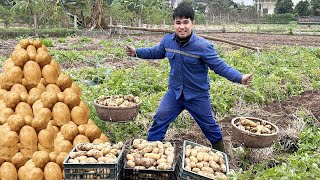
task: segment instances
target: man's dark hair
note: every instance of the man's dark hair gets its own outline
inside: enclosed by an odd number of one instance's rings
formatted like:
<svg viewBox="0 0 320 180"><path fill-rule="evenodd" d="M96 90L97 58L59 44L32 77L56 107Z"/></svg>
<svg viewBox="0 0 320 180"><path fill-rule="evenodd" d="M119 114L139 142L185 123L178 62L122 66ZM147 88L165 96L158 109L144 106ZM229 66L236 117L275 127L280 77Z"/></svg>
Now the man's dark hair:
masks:
<svg viewBox="0 0 320 180"><path fill-rule="evenodd" d="M174 21L176 17L184 18L188 19L189 17L193 22L195 13L193 9L194 8L192 8L190 3L184 1L184 2L179 3L179 4L174 10L173 15L173 19Z"/></svg>

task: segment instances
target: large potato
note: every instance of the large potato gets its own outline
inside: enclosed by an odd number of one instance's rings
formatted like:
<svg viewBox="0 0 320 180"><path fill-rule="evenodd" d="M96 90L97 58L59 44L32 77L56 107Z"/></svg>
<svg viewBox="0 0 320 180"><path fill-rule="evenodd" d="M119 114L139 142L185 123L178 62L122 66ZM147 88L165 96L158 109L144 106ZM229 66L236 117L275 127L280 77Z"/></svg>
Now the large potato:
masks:
<svg viewBox="0 0 320 180"><path fill-rule="evenodd" d="M21 114L23 118L24 117L28 115L33 117L33 112L31 106L27 103L23 102L19 102L21 103L18 103L15 109L15 113L17 114Z"/></svg>
<svg viewBox="0 0 320 180"><path fill-rule="evenodd" d="M11 108L5 108L1 110L0 111L0 125L4 124L6 123L9 116L15 113L14 112Z"/></svg>
<svg viewBox="0 0 320 180"><path fill-rule="evenodd" d="M54 151L54 148L44 148L43 145L42 147L40 143L38 143L38 150L41 151L47 151L45 152L50 153Z"/></svg>
<svg viewBox="0 0 320 180"><path fill-rule="evenodd" d="M28 158L32 158L33 153L37 151L38 140L36 131L35 130L35 129L30 126L26 125L22 127L19 133L20 145L20 151L23 155L24 157Z"/></svg>
<svg viewBox="0 0 320 180"><path fill-rule="evenodd" d="M57 82L59 75L58 70L55 66L48 64L49 65L45 65L42 70L42 75L45 81L50 84L53 84Z"/></svg>
<svg viewBox="0 0 320 180"><path fill-rule="evenodd" d="M88 125L86 128L85 134L89 139L91 142L100 137L101 135L101 130L95 125Z"/></svg>
<svg viewBox="0 0 320 180"><path fill-rule="evenodd" d="M27 50L28 56L29 56L29 60L35 61L36 56L37 52L35 47L33 45L29 45L26 50Z"/></svg>
<svg viewBox="0 0 320 180"><path fill-rule="evenodd" d="M30 44L30 40L28 39L23 39L19 41L19 44L21 48L26 49Z"/></svg>
<svg viewBox="0 0 320 180"><path fill-rule="evenodd" d="M51 57L48 52L43 51L39 51L36 56L35 61L41 66L39 67L44 67L45 65L50 64L51 60Z"/></svg>
<svg viewBox="0 0 320 180"><path fill-rule="evenodd" d="M12 59L15 65L21 67L23 67L25 63L29 60L29 58L27 50L23 49L17 49L19 50L15 50L12 54Z"/></svg>
<svg viewBox="0 0 320 180"><path fill-rule="evenodd" d="M68 140L72 142L74 138L78 135L78 130L77 125L76 125L72 123L68 123L68 124L63 125L60 130L64 137L64 139Z"/></svg>
<svg viewBox="0 0 320 180"><path fill-rule="evenodd" d="M20 96L18 92L14 91L7 91L5 94L5 96L3 100L5 101L7 107L14 109L16 106L20 101Z"/></svg>
<svg viewBox="0 0 320 180"><path fill-rule="evenodd" d="M35 116L32 122L32 127L38 132L42 131L41 130L46 128L48 124L52 117L52 113L51 113L50 109L46 108L41 108L38 113L37 111L35 114Z"/></svg>
<svg viewBox="0 0 320 180"><path fill-rule="evenodd" d="M66 88L67 88L71 87L72 83L72 81L70 77L68 77L70 76L62 73L61 72L56 83L63 92Z"/></svg>
<svg viewBox="0 0 320 180"><path fill-rule="evenodd" d="M3 68L4 72L8 72L14 65L14 63L12 59L13 58L10 58L6 60L3 62Z"/></svg>
<svg viewBox="0 0 320 180"><path fill-rule="evenodd" d="M41 41L39 40L34 40L32 43L33 46L37 49L43 46Z"/></svg>
<svg viewBox="0 0 320 180"><path fill-rule="evenodd" d="M32 156L32 159L36 166L37 167L43 169L48 162L49 162L49 156L48 152L44 151L39 151L35 152Z"/></svg>
<svg viewBox="0 0 320 180"><path fill-rule="evenodd" d="M71 89L75 90L73 91L76 92L79 97L80 95L81 97L82 93L80 88L77 84L73 83L72 82Z"/></svg>
<svg viewBox="0 0 320 180"><path fill-rule="evenodd" d="M61 69L59 63L55 60L51 60L51 61L50 65L54 66L57 70L58 74L62 73L61 72Z"/></svg>
<svg viewBox="0 0 320 180"><path fill-rule="evenodd" d="M43 171L39 168L33 168L27 173L26 174L26 180L32 179L33 180L43 180L44 176L44 175Z"/></svg>
<svg viewBox="0 0 320 180"><path fill-rule="evenodd" d="M23 69L23 73L25 81L25 85L32 87L36 87L40 81L42 76L41 72L41 68L40 67L36 62L32 61L28 61L24 66Z"/></svg>
<svg viewBox="0 0 320 180"><path fill-rule="evenodd" d="M19 93L19 94L23 92L27 92L25 93L29 92L27 90L23 85L19 84L15 84L11 87L10 91L14 91Z"/></svg>
<svg viewBox="0 0 320 180"><path fill-rule="evenodd" d="M79 106L83 108L84 108L87 113L87 117L88 116L90 115L90 110L85 102L81 101L80 102Z"/></svg>
<svg viewBox="0 0 320 180"><path fill-rule="evenodd" d="M11 86L22 81L23 73L22 69L21 68L17 66L13 66L8 72L2 73L1 76L1 88L3 89L10 90Z"/></svg>
<svg viewBox="0 0 320 180"><path fill-rule="evenodd" d="M21 152L16 153L12 158L11 161L12 165L13 163L18 170L21 166L23 166L27 161L27 159L23 156Z"/></svg>
<svg viewBox="0 0 320 180"><path fill-rule="evenodd" d="M44 169L44 178L47 180L62 180L62 178L63 178L61 169L58 164L57 164L53 162L49 162L49 164L48 162Z"/></svg>
<svg viewBox="0 0 320 180"><path fill-rule="evenodd" d="M69 122L71 118L71 114L69 109L67 105L61 102L57 102L54 106L52 111L53 119L58 126L61 126L65 124L69 123Z"/></svg>
<svg viewBox="0 0 320 180"><path fill-rule="evenodd" d="M33 105L36 101L40 99L41 95L43 92L44 91L38 88L32 88L29 92L28 98L27 99L27 103L31 105Z"/></svg>
<svg viewBox="0 0 320 180"><path fill-rule="evenodd" d="M58 100L57 94L53 91L46 91L41 94L41 98L40 98L43 103L44 107L51 109L54 106Z"/></svg>
<svg viewBox="0 0 320 180"><path fill-rule="evenodd" d="M1 166L0 169L1 179L6 180L17 180L18 178L18 174L16 168L12 163L8 162L4 162Z"/></svg>
<svg viewBox="0 0 320 180"><path fill-rule="evenodd" d="M10 115L7 120L8 125L10 126L10 130L12 131L19 132L21 128L25 125L25 121L23 116L20 114L12 114L14 115Z"/></svg>
<svg viewBox="0 0 320 180"><path fill-rule="evenodd" d="M38 135L38 140L41 146L47 149L53 148L54 137L54 132L46 129L44 129L40 131Z"/></svg>
<svg viewBox="0 0 320 180"><path fill-rule="evenodd" d="M80 143L90 143L90 140L84 135L80 134L76 136L73 141L73 146L75 146Z"/></svg>
<svg viewBox="0 0 320 180"><path fill-rule="evenodd" d="M66 140L62 140L61 142L56 145L58 146L54 146L54 152L57 154L61 154L59 153L64 152L68 153L72 150L73 146L70 141Z"/></svg>
<svg viewBox="0 0 320 180"><path fill-rule="evenodd" d="M39 99L33 103L32 108L34 116L36 116L36 115L39 111L40 109L45 108L41 100Z"/></svg>
<svg viewBox="0 0 320 180"><path fill-rule="evenodd" d="M56 93L57 94L61 92L60 88L56 85L54 84L48 84L46 87L46 91L52 91Z"/></svg>
<svg viewBox="0 0 320 180"><path fill-rule="evenodd" d="M79 106L76 106L72 108L71 113L71 117L73 122L78 125L82 125L87 123L88 121L88 116L87 112L83 107Z"/></svg>

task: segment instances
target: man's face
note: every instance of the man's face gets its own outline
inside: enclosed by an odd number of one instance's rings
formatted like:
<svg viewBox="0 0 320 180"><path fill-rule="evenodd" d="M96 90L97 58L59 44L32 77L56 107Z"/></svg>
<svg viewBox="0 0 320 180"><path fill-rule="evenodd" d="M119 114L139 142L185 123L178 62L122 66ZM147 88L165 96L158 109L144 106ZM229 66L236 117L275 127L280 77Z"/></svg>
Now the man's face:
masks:
<svg viewBox="0 0 320 180"><path fill-rule="evenodd" d="M193 27L194 25L194 21L192 21L189 17L188 19L179 17L176 17L174 21L174 26L175 32L179 38L185 38L189 36L192 32Z"/></svg>

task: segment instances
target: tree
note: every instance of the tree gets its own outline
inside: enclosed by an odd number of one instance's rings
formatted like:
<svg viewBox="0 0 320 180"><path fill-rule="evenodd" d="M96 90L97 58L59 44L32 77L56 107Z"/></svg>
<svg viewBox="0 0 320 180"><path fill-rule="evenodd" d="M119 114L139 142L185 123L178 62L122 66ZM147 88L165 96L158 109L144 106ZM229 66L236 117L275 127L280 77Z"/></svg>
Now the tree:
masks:
<svg viewBox="0 0 320 180"><path fill-rule="evenodd" d="M207 5L208 9L208 14L206 14L210 17L215 16L215 17L222 16L227 16L230 11L236 8L236 4L231 0L216 0L214 1L210 0L206 0Z"/></svg>
<svg viewBox="0 0 320 180"><path fill-rule="evenodd" d="M302 17L309 16L311 14L310 7L310 3L307 1L299 1L299 2L295 7L295 12L298 13L299 16Z"/></svg>
<svg viewBox="0 0 320 180"><path fill-rule="evenodd" d="M311 4L310 2L311 6L311 11L312 15L316 16L320 16L320 0L311 0Z"/></svg>
<svg viewBox="0 0 320 180"><path fill-rule="evenodd" d="M156 23L152 21L149 20L151 20L150 16L156 18L152 20L157 20L158 18L157 17L164 19L169 13L167 13L172 11L170 10L169 9L169 5L168 1L162 0L116 0L112 3L113 8L121 9L122 11L123 12L128 11L133 14L133 17L129 18L131 19L132 26L134 22L134 17L137 17L139 18L139 24L148 19L150 22L148 23ZM121 15L125 17L125 14Z"/></svg>
<svg viewBox="0 0 320 180"><path fill-rule="evenodd" d="M275 5L275 10L274 10L276 14L281 14L292 13L293 11L293 4L292 0L277 0L276 4Z"/></svg>

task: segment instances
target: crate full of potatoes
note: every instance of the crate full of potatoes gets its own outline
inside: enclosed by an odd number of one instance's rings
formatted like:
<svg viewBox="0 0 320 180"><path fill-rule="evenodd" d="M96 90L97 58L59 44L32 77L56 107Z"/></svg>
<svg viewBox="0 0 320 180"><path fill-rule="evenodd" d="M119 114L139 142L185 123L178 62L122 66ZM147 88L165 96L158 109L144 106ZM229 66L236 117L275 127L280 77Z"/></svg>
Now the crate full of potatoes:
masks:
<svg viewBox="0 0 320 180"><path fill-rule="evenodd" d="M130 147L124 159L125 164L124 167L124 179L154 179L158 180L165 179L175 179L175 173L174 175L175 167L175 146L173 142L152 141L152 142L142 139L134 139L132 142Z"/></svg>
<svg viewBox="0 0 320 180"><path fill-rule="evenodd" d="M115 144L111 144L109 141L105 143L98 144L88 143L79 143L69 154L64 161L64 165L65 179L109 179L107 180L116 179L121 179L121 171L123 167L123 154L125 146L121 141Z"/></svg>
<svg viewBox="0 0 320 180"><path fill-rule="evenodd" d="M183 152L178 162L179 171L178 172L179 179L184 180L200 180L219 179L217 178L223 179L227 179L226 175L229 171L229 167L227 155L224 153L214 149L189 141L184 141L183 146Z"/></svg>

